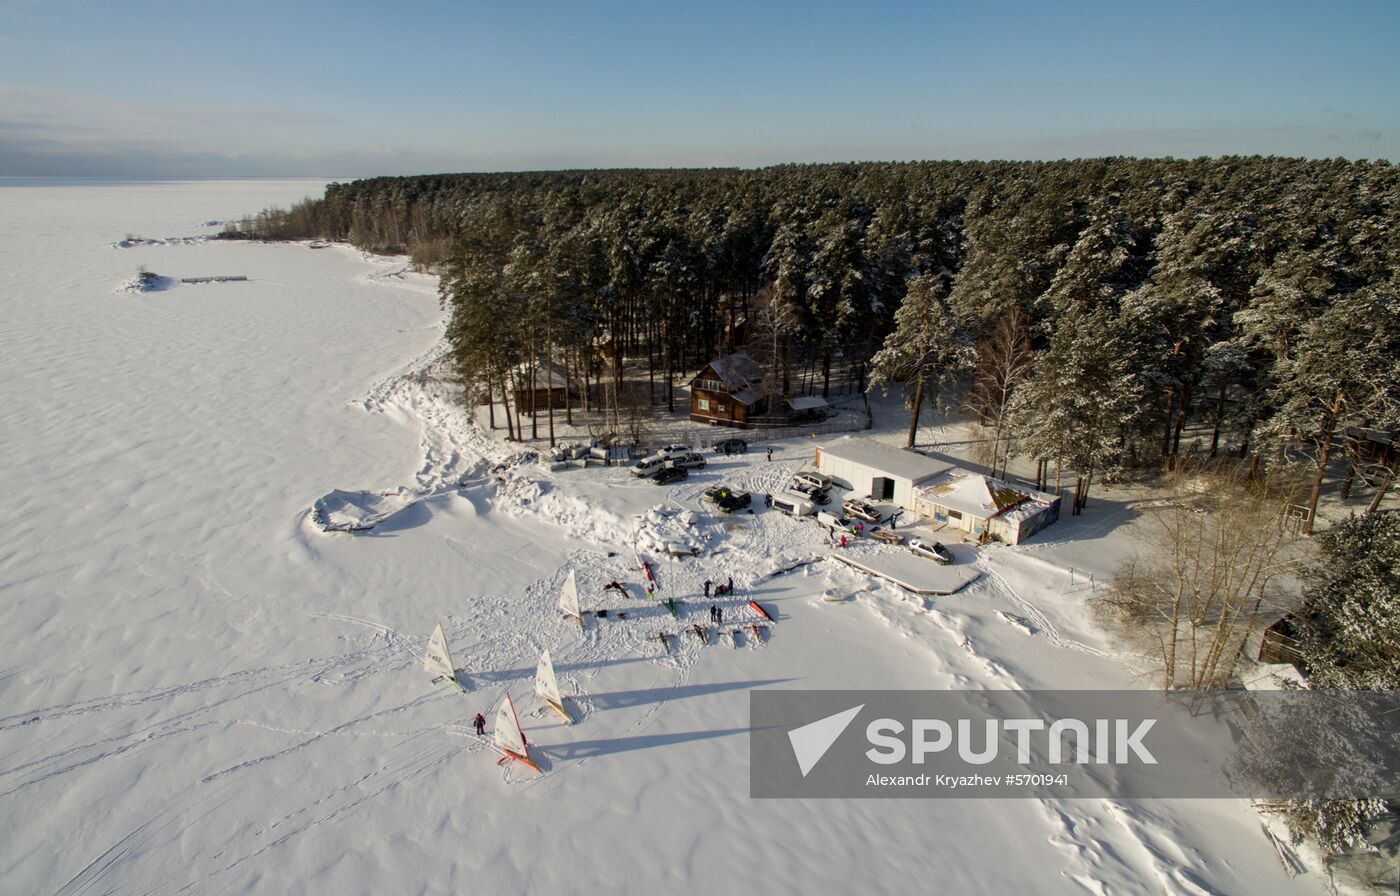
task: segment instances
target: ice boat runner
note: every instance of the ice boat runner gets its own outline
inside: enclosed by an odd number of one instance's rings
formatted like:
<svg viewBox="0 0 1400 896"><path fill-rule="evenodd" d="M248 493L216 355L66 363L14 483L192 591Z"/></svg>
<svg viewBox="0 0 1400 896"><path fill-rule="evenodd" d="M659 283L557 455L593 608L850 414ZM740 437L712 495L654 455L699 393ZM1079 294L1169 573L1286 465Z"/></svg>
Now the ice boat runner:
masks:
<svg viewBox="0 0 1400 896"><path fill-rule="evenodd" d="M549 651L545 650L542 654L538 663L534 686L536 694L542 698L547 705L561 716L568 724L572 724L572 719L563 704L563 698L559 688Z"/></svg>
<svg viewBox="0 0 1400 896"><path fill-rule="evenodd" d="M512 699L507 691L497 713L494 732L495 748L503 754L498 764L513 760L524 764L538 772L542 772L539 766L529 758L527 741L519 723Z"/></svg>
<svg viewBox="0 0 1400 896"><path fill-rule="evenodd" d="M560 608L568 615L573 617L583 627L582 611L579 598L575 572L571 569L562 588L559 604Z"/></svg>
<svg viewBox="0 0 1400 896"><path fill-rule="evenodd" d="M424 667L427 672L435 674L434 681L445 680L455 686L465 694L467 689L458 681L443 629L440 622L435 628L429 640L425 654Z"/></svg>

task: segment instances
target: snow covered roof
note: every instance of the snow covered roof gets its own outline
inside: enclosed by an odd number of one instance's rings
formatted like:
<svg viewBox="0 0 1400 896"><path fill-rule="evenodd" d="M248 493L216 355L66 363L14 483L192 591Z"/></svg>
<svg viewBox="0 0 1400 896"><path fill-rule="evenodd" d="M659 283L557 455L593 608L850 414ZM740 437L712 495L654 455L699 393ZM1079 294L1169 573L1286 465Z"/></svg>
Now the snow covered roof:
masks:
<svg viewBox="0 0 1400 896"><path fill-rule="evenodd" d="M757 387L763 377L763 369L754 359L745 353L740 352L712 360L708 366L715 374L732 392L737 393L749 386Z"/></svg>
<svg viewBox="0 0 1400 896"><path fill-rule="evenodd" d="M557 363L550 365L541 362L534 367L534 389L562 389L567 388L568 382L564 367ZM530 379L529 364L523 364L518 367L522 382Z"/></svg>
<svg viewBox="0 0 1400 896"><path fill-rule="evenodd" d="M825 399L819 396L802 396L788 399L787 403L795 411L813 410L827 407L828 403Z"/></svg>
<svg viewBox="0 0 1400 896"><path fill-rule="evenodd" d="M956 470L919 489L920 496L936 504L974 517L986 519L997 516L1013 521L1023 519L1038 513L1053 497L997 479L966 471Z"/></svg>
<svg viewBox="0 0 1400 896"><path fill-rule="evenodd" d="M1270 664L1260 663L1241 671L1240 676L1241 682L1246 689L1265 691L1301 689L1309 689L1308 682L1292 664Z"/></svg>
<svg viewBox="0 0 1400 896"><path fill-rule="evenodd" d="M914 483L929 479L951 469L951 464L934 460L910 450L893 446L868 438L853 436L845 436L820 447L822 454L875 469L894 478L907 479Z"/></svg>

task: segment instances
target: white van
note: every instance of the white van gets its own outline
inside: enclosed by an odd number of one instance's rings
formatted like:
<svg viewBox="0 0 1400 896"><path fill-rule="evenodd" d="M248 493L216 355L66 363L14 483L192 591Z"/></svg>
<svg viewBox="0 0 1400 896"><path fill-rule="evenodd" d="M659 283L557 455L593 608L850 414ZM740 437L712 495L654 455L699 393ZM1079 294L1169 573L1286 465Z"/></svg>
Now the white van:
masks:
<svg viewBox="0 0 1400 896"><path fill-rule="evenodd" d="M652 476L668 464L668 459L664 457L654 455L643 459L639 461L630 468L631 475L639 478Z"/></svg>
<svg viewBox="0 0 1400 896"><path fill-rule="evenodd" d="M816 513L816 522L833 530L840 531L848 529L851 524L849 520L835 513L825 510L821 510Z"/></svg>
<svg viewBox="0 0 1400 896"><path fill-rule="evenodd" d="M815 511L815 505L804 497L791 493L783 493L773 496L772 508L788 515L798 517L812 515Z"/></svg>

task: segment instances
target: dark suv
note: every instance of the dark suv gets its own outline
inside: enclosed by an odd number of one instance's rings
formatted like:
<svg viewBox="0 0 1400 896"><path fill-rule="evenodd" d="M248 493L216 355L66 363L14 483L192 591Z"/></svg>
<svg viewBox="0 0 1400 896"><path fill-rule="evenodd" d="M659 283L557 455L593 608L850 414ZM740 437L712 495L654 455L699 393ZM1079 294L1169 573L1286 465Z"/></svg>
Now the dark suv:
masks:
<svg viewBox="0 0 1400 896"><path fill-rule="evenodd" d="M688 471L685 467L672 466L663 468L652 477L654 483L663 485L684 480L688 478Z"/></svg>
<svg viewBox="0 0 1400 896"><path fill-rule="evenodd" d="M728 455L731 454L741 454L746 452L748 445L744 440L736 438L729 438L716 443L714 447L717 453Z"/></svg>
<svg viewBox="0 0 1400 896"><path fill-rule="evenodd" d="M748 492L735 495L730 495L721 499L717 503L718 509L725 513L732 513L738 510L749 506L751 502L751 496Z"/></svg>

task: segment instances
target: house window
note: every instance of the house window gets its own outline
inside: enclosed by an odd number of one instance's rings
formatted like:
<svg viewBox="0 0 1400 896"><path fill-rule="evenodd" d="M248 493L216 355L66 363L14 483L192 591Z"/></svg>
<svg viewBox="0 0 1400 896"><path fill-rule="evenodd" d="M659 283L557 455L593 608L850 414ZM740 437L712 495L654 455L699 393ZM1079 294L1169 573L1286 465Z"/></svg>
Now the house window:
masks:
<svg viewBox="0 0 1400 896"><path fill-rule="evenodd" d="M726 406L723 404L716 404L716 413L726 413Z"/></svg>
<svg viewBox="0 0 1400 896"><path fill-rule="evenodd" d="M698 388L710 391L723 393L728 391L726 387L722 381L710 379L699 379L695 385Z"/></svg>
<svg viewBox="0 0 1400 896"><path fill-rule="evenodd" d="M956 510L949 509L948 512L949 517L953 519L962 519L963 515L962 513Z"/></svg>
<svg viewBox="0 0 1400 896"><path fill-rule="evenodd" d="M708 411L710 408L710 402L706 399L697 399L697 409L703 411Z"/></svg>

